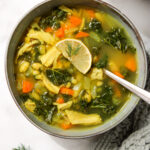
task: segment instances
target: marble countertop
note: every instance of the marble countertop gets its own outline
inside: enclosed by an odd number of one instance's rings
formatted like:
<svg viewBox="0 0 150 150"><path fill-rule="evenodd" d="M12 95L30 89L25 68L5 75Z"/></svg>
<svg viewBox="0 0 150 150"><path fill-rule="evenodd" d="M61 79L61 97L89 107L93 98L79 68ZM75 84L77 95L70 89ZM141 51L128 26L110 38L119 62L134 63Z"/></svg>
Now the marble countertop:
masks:
<svg viewBox="0 0 150 150"><path fill-rule="evenodd" d="M1 117L0 126L0 149L6 150L10 150L15 147L22 143L23 144L31 146L32 150L48 150L52 149L59 150L90 150L92 143L97 140L95 138L80 140L72 140L62 139L50 136L44 133L35 127L29 122L26 119L21 113L16 106L8 90L5 78L4 69L4 58L7 44L10 34L13 30L16 25L16 23L30 8L44 0L0 0L0 93L1 97L0 102L0 119ZM131 19L140 32L150 37L150 27L149 29L150 23L150 0L125 0L127 1L121 0L105 0L119 9Z"/></svg>

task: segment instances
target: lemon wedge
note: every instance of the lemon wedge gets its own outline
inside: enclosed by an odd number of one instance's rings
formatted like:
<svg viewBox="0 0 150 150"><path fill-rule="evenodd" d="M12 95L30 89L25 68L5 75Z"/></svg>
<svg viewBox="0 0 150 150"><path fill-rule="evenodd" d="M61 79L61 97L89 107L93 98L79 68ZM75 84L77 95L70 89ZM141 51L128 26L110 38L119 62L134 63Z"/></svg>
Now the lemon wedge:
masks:
<svg viewBox="0 0 150 150"><path fill-rule="evenodd" d="M92 56L89 50L80 40L72 39L65 39L60 41L56 44L56 48L60 51L62 52L63 56L69 60L81 73L86 74L89 70L91 68L92 60Z"/></svg>

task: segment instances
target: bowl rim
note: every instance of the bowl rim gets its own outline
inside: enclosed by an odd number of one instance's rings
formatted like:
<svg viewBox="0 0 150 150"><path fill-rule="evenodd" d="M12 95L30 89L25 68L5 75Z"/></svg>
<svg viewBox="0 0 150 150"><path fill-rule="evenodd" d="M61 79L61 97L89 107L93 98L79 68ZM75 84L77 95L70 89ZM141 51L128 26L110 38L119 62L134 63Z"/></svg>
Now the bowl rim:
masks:
<svg viewBox="0 0 150 150"><path fill-rule="evenodd" d="M8 70L7 65L8 67L7 59L8 51L10 42L12 38L14 33L17 29L22 20L33 11L38 7L52 0L47 0L42 2L41 2L35 5L31 8L19 19L18 20L14 28L11 33L7 43L7 46L5 54L5 61L4 65L5 71L5 76L8 88L14 101L18 108L28 121L36 127L42 131L50 135L61 138L68 139L81 139L90 138L94 136L99 135L108 131L116 126L121 123L124 119L128 117L128 116L134 109L138 103L140 99L141 98L137 97L136 103L119 121L112 125L111 125L105 130L90 134L86 135L77 136L73 136L61 135L57 133L50 132L44 129L32 121L25 113L21 107L18 103L12 91L9 81L8 73L7 70ZM143 79L142 88L146 88L145 87L146 84L148 71L147 70L147 61L146 52L145 48L144 43L137 29L130 19L123 13L117 8L110 4L101 0L93 0L91 1L96 2L105 6L109 8L113 12L117 14L132 30L134 33L140 46L141 46L141 50L143 54L144 58L145 68L145 73Z"/></svg>

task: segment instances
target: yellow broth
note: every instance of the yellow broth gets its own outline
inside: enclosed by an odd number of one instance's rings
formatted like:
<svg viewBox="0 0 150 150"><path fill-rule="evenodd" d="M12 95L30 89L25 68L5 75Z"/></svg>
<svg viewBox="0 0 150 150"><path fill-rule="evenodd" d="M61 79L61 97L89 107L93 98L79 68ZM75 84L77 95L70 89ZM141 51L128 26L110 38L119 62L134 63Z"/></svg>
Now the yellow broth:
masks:
<svg viewBox="0 0 150 150"><path fill-rule="evenodd" d="M16 86L23 104L26 108L28 110L44 121L51 125L59 126L64 129L69 129L73 127L78 128L99 125L103 123L117 113L123 105L130 97L130 92L103 74L103 69L105 67L120 77L134 83L136 79L137 69L136 50L124 28L118 21L109 14L96 9L83 7L69 8L65 6L61 6L52 10L48 15L37 17L29 27L21 42L22 44L18 46L15 63ZM82 41L90 50L92 57L92 65L88 73L83 74L76 69L62 54L56 47L56 43L63 39L67 39L68 38L77 39Z"/></svg>

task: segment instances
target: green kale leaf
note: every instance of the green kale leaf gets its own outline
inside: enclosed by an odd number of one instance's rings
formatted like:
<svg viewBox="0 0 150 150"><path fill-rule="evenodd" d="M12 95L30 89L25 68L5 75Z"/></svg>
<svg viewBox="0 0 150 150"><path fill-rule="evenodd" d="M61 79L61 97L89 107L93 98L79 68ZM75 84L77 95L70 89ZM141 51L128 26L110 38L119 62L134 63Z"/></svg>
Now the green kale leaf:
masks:
<svg viewBox="0 0 150 150"><path fill-rule="evenodd" d="M27 100L29 97L29 95L24 93L20 95L20 99L22 100L22 102L28 101Z"/></svg>
<svg viewBox="0 0 150 150"><path fill-rule="evenodd" d="M105 55L103 57L99 59L99 60L95 65L95 67L100 68L105 68L107 65L108 61L108 57L109 56Z"/></svg>
<svg viewBox="0 0 150 150"><path fill-rule="evenodd" d="M34 111L35 115L42 117L42 119L46 121L47 123L51 124L52 123L52 119L54 114L55 109L56 111L56 106L48 105L45 106L44 103L43 103L39 101L37 102L36 103L36 107Z"/></svg>
<svg viewBox="0 0 150 150"><path fill-rule="evenodd" d="M106 43L112 46L117 49L122 51L122 53L126 53L129 49L131 52L135 52L136 50L130 43L123 29L119 28L113 28L111 31L107 32L105 37L104 40Z"/></svg>
<svg viewBox="0 0 150 150"><path fill-rule="evenodd" d="M100 22L96 19L95 18L91 20L89 24L89 29L96 32L101 32L102 31L102 27Z"/></svg>
<svg viewBox="0 0 150 150"><path fill-rule="evenodd" d="M126 67L122 66L120 68L120 72L125 78L128 77L129 73L129 71Z"/></svg>
<svg viewBox="0 0 150 150"><path fill-rule="evenodd" d="M107 115L111 115L115 113L116 111L116 107L113 103L112 100L113 92L112 87L107 84L104 84L102 88L102 90L99 94L98 92L99 96L98 96L94 99L93 99L90 107L94 109L97 108L99 108L103 114Z"/></svg>
<svg viewBox="0 0 150 150"><path fill-rule="evenodd" d="M71 74L65 70L59 69L47 69L46 71L46 75L47 77L53 84L58 86L65 83L69 82L71 79Z"/></svg>
<svg viewBox="0 0 150 150"><path fill-rule="evenodd" d="M67 12L64 12L64 11L57 8L53 10L52 10L49 16L43 17L41 18L39 22L39 26L43 29L45 29L45 28L50 26L51 27L55 29L61 28L60 27L60 21L65 20L67 16Z"/></svg>
<svg viewBox="0 0 150 150"><path fill-rule="evenodd" d="M50 124L52 121L52 119L56 109L56 106L53 106L52 103L53 102L55 101L55 96L53 96L48 93L44 93L41 97L42 98L41 101L33 100L35 102L36 106L36 107L34 111L35 115L42 117L46 122Z"/></svg>
<svg viewBox="0 0 150 150"><path fill-rule="evenodd" d="M62 96L65 102L69 101L72 97L71 95L62 94Z"/></svg>

